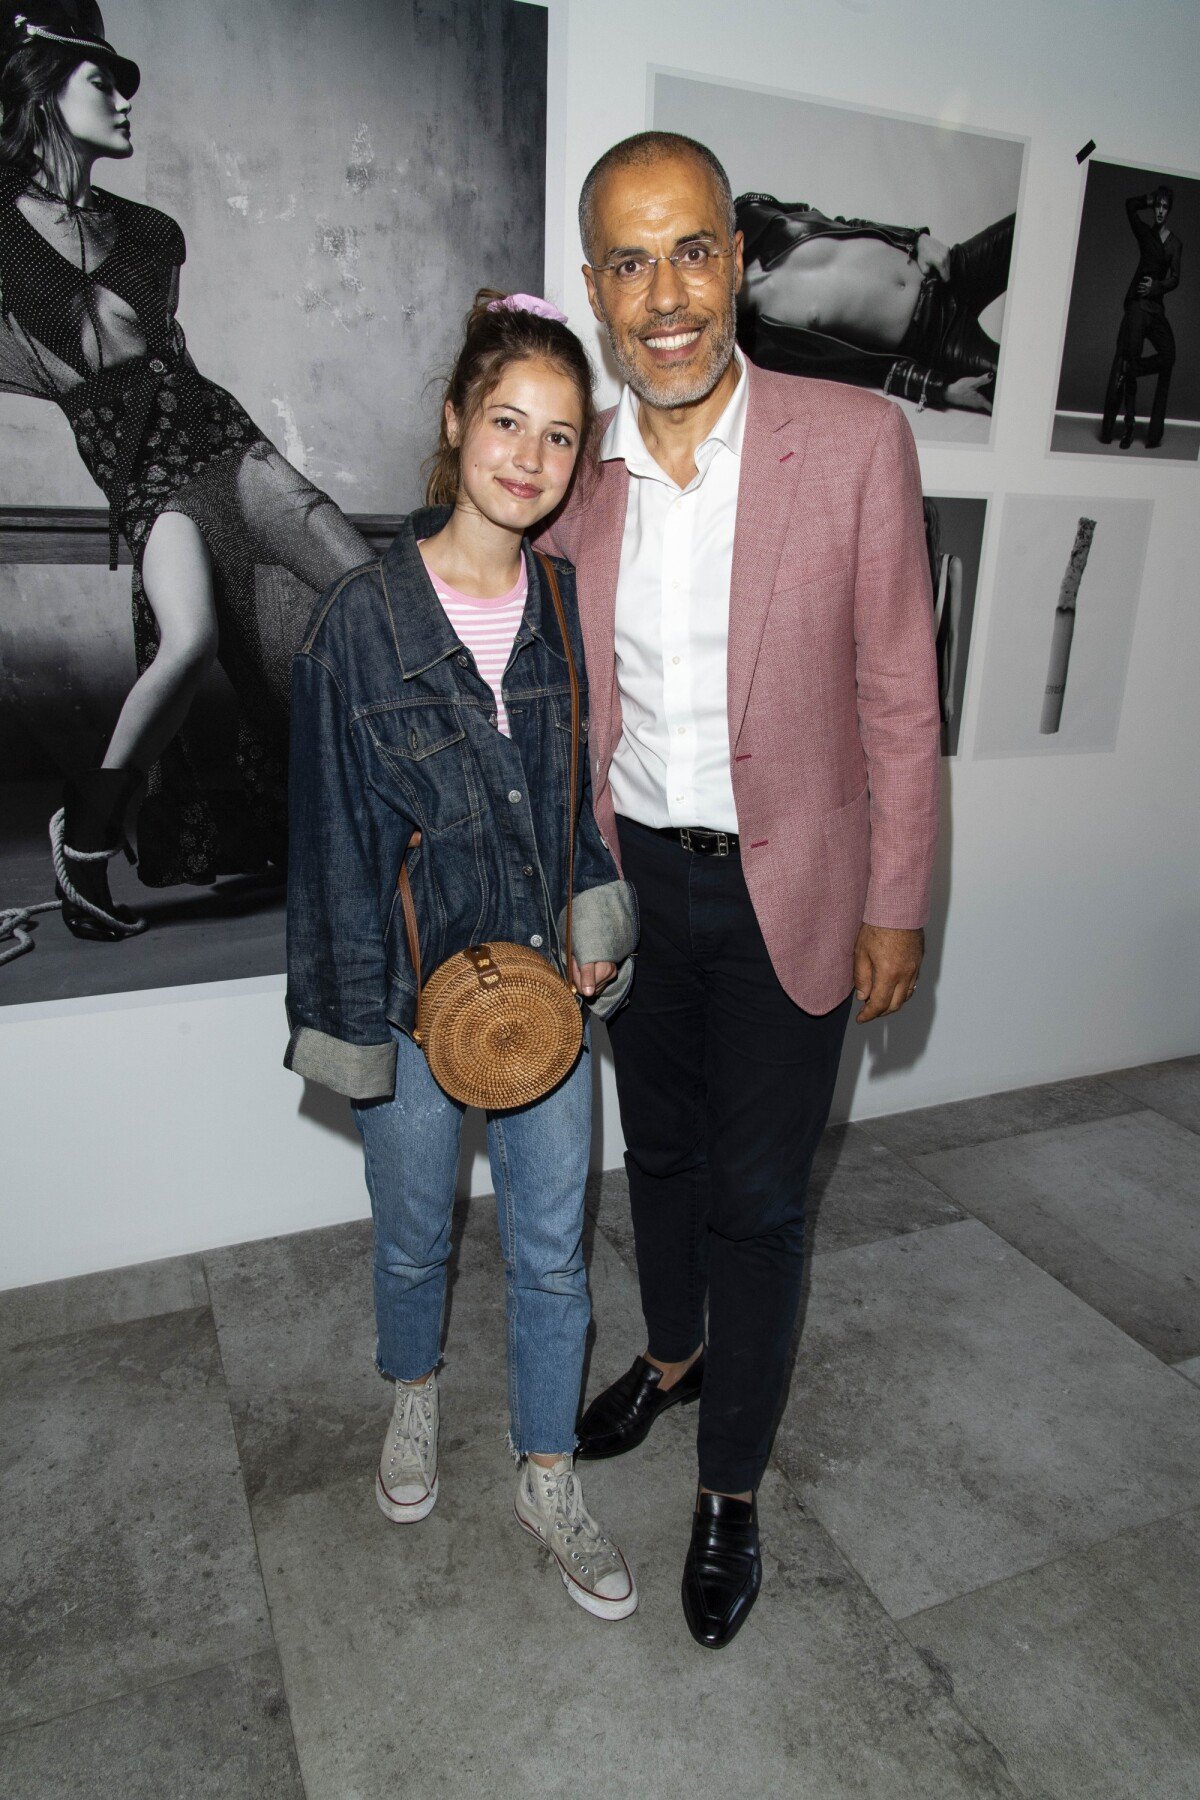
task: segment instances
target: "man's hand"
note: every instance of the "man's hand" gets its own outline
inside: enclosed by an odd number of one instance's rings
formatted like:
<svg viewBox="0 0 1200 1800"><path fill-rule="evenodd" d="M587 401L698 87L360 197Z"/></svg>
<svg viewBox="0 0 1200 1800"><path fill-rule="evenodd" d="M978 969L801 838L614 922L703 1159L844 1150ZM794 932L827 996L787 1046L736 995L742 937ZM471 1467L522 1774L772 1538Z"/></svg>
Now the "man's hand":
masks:
<svg viewBox="0 0 1200 1800"><path fill-rule="evenodd" d="M989 373L981 376L959 378L949 383L945 390L946 405L990 414L992 410L991 401L982 390L991 383L993 378Z"/></svg>
<svg viewBox="0 0 1200 1800"><path fill-rule="evenodd" d="M580 966L572 956L571 970L573 983L578 991L587 998L593 997L614 979L616 972L616 965L609 961L590 962Z"/></svg>
<svg viewBox="0 0 1200 1800"><path fill-rule="evenodd" d="M915 989L924 951L924 932L920 929L894 929L875 926L864 922L860 928L854 949L853 968L856 998L865 1003L856 1016L857 1022L866 1023L886 1014L896 1013L910 998Z"/></svg>
<svg viewBox="0 0 1200 1800"><path fill-rule="evenodd" d="M949 269L950 247L939 241L927 233L923 233L917 240L915 256L919 271L923 276L932 271L943 281L949 280Z"/></svg>
<svg viewBox="0 0 1200 1800"><path fill-rule="evenodd" d="M1137 284L1136 290L1138 294L1144 297L1149 295L1153 286L1153 278L1147 275L1140 278Z"/></svg>

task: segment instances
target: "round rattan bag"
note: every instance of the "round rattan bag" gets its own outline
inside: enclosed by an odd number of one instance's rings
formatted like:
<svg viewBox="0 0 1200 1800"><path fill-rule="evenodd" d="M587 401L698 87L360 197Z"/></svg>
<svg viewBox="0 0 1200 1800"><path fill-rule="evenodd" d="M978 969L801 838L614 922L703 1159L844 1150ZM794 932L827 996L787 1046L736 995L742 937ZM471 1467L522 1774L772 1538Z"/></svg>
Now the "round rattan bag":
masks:
<svg viewBox="0 0 1200 1800"><path fill-rule="evenodd" d="M542 1097L569 1073L579 1055L583 1025L580 1001L559 973L540 954L518 943L479 944L446 960L433 973L423 990L415 1035L440 1086L462 1104L493 1110L520 1107Z"/></svg>

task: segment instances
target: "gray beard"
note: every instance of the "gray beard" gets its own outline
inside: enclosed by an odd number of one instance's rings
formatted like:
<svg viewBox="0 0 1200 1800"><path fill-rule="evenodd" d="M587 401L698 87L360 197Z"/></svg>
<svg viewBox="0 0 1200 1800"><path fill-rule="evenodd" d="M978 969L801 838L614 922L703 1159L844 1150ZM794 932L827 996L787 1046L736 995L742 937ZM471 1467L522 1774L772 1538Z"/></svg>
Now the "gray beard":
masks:
<svg viewBox="0 0 1200 1800"><path fill-rule="evenodd" d="M668 385L668 376L660 384L640 368L634 365L611 330L609 336L611 350L621 376L639 399L649 405L665 410L697 403L707 397L724 373L733 355L736 338L736 312L731 308L725 323L709 341L709 353L702 368L696 371L690 383L681 388L676 384Z"/></svg>

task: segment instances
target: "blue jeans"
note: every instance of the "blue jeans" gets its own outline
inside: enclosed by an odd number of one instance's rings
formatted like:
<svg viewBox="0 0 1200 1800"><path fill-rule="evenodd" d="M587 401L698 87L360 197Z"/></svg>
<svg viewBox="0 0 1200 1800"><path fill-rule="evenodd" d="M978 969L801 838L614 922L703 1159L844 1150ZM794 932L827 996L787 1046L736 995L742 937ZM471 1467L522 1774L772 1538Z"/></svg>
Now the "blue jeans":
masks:
<svg viewBox="0 0 1200 1800"><path fill-rule="evenodd" d="M571 1453L575 1445L585 1340L590 1314L582 1241L591 1116L591 1060L586 1040L584 1050L571 1074L545 1098L523 1109L487 1115L487 1138L507 1287L507 1355L511 1446L516 1453ZM423 1053L399 1030L395 1091L392 1100L354 1104L354 1116L363 1144L374 1225L374 1281L378 1369L391 1379L418 1380L439 1363L456 1171L464 1108L445 1094L434 1080Z"/></svg>

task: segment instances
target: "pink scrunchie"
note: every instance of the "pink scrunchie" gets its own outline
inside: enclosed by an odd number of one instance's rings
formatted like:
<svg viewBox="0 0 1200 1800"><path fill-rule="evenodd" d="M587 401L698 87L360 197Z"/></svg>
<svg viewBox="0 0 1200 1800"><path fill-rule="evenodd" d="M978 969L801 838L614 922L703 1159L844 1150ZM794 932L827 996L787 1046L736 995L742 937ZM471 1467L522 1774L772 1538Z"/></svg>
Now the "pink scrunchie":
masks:
<svg viewBox="0 0 1200 1800"><path fill-rule="evenodd" d="M566 315L543 298L523 293L516 293L490 301L486 309L490 312L503 310L527 312L563 324L569 323Z"/></svg>

